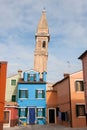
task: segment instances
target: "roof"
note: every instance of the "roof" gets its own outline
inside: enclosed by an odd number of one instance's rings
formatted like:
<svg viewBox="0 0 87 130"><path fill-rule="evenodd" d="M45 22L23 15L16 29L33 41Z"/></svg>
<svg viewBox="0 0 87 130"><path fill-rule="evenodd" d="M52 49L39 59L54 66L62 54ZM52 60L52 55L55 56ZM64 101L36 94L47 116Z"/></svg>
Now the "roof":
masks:
<svg viewBox="0 0 87 130"><path fill-rule="evenodd" d="M39 30L40 29L48 29L48 25L46 17L46 11L44 9L42 12L42 15L38 25L38 32ZM47 33L48 33L48 32L47 31Z"/></svg>
<svg viewBox="0 0 87 130"><path fill-rule="evenodd" d="M9 75L7 78L7 79L13 77L17 76L19 74L11 74L13 75Z"/></svg>
<svg viewBox="0 0 87 130"><path fill-rule="evenodd" d="M58 84L69 78L69 75L63 78L63 79L59 81L54 84L53 84L52 88L53 87Z"/></svg>
<svg viewBox="0 0 87 130"><path fill-rule="evenodd" d="M43 37L47 36L50 40L49 31L46 15L46 10L43 10L42 13L42 15L38 25L37 32L35 36L45 36Z"/></svg>
<svg viewBox="0 0 87 130"><path fill-rule="evenodd" d="M22 79L21 77L18 82L18 84L46 84L46 82L42 80L38 81L39 82L35 81L24 81L23 77Z"/></svg>
<svg viewBox="0 0 87 130"><path fill-rule="evenodd" d="M0 61L0 64L5 64L3 63L7 64L9 62L5 61Z"/></svg>
<svg viewBox="0 0 87 130"><path fill-rule="evenodd" d="M84 53L83 52L81 56L80 54L80 57L77 59L82 59L83 57L87 55L87 49Z"/></svg>
<svg viewBox="0 0 87 130"><path fill-rule="evenodd" d="M71 78L69 77L77 73L82 72L82 70L79 71L75 72L71 74L64 74L64 78L63 79L59 81L54 84L53 84L52 88L53 87L58 84L69 78Z"/></svg>

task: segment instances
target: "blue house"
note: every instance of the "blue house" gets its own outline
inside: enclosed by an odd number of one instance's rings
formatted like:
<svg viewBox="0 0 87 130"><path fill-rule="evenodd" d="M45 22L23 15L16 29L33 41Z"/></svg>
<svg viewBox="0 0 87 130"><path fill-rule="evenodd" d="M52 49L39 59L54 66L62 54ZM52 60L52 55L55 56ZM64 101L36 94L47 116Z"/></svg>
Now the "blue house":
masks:
<svg viewBox="0 0 87 130"><path fill-rule="evenodd" d="M31 71L25 71L23 74L23 78L20 79L18 83L18 97L19 113L19 120L28 124L45 124L46 122L46 72L43 72L42 74L42 78L40 78L40 73L33 70L29 70Z"/></svg>

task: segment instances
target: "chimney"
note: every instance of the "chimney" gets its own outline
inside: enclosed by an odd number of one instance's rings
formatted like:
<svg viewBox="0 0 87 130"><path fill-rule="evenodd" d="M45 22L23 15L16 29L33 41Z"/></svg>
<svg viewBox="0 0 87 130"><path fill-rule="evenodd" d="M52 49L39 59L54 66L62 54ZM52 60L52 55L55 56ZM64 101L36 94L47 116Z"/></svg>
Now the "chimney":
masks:
<svg viewBox="0 0 87 130"><path fill-rule="evenodd" d="M18 73L21 79L22 70L20 69L19 68Z"/></svg>
<svg viewBox="0 0 87 130"><path fill-rule="evenodd" d="M68 73L64 73L64 78L68 77L70 75Z"/></svg>

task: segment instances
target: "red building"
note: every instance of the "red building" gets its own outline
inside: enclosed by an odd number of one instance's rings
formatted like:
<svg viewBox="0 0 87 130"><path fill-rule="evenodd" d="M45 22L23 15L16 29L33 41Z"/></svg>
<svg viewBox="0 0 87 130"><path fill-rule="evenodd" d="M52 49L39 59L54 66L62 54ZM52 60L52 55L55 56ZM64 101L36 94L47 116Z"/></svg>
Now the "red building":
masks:
<svg viewBox="0 0 87 130"><path fill-rule="evenodd" d="M15 102L7 102L5 103L4 116L4 128L7 127L13 127L18 125L18 104Z"/></svg>
<svg viewBox="0 0 87 130"><path fill-rule="evenodd" d="M2 62L4 61L0 62L0 130L3 130L3 126L4 112L4 107L5 99L5 95L6 81L6 76L7 66L7 62Z"/></svg>

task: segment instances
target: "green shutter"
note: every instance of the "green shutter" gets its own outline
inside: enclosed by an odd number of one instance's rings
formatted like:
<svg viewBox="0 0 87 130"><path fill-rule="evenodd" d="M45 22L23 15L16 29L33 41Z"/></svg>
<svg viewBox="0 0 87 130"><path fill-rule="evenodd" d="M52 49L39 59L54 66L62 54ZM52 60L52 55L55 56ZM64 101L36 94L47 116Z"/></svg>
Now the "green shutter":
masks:
<svg viewBox="0 0 87 130"><path fill-rule="evenodd" d="M38 98L38 90L36 90L35 95L36 98Z"/></svg>
<svg viewBox="0 0 87 130"><path fill-rule="evenodd" d="M25 117L27 117L28 108L25 108Z"/></svg>
<svg viewBox="0 0 87 130"><path fill-rule="evenodd" d="M18 112L19 118L20 116L21 109L19 107Z"/></svg>
<svg viewBox="0 0 87 130"><path fill-rule="evenodd" d="M45 117L45 108L43 108L42 112L42 116Z"/></svg>
<svg viewBox="0 0 87 130"><path fill-rule="evenodd" d="M21 98L21 90L19 90L19 98Z"/></svg>
<svg viewBox="0 0 87 130"><path fill-rule="evenodd" d="M38 118L38 108L36 108L36 115Z"/></svg>
<svg viewBox="0 0 87 130"><path fill-rule="evenodd" d="M14 79L12 80L11 81L11 85L16 85L16 80Z"/></svg>
<svg viewBox="0 0 87 130"><path fill-rule="evenodd" d="M25 96L27 99L28 97L28 90L25 90L26 95Z"/></svg>
<svg viewBox="0 0 87 130"><path fill-rule="evenodd" d="M46 91L42 90L42 98L45 98L45 92Z"/></svg>
<svg viewBox="0 0 87 130"><path fill-rule="evenodd" d="M12 102L16 102L16 95L12 95Z"/></svg>

